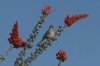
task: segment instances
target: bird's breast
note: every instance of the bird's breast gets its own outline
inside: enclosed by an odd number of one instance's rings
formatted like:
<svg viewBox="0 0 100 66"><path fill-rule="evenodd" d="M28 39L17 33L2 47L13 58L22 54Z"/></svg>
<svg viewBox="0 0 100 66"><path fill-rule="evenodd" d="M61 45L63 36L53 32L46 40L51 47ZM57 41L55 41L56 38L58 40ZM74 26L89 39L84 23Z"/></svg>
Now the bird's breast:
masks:
<svg viewBox="0 0 100 66"><path fill-rule="evenodd" d="M51 32L48 36L48 38L52 39L54 37L55 33L53 32Z"/></svg>

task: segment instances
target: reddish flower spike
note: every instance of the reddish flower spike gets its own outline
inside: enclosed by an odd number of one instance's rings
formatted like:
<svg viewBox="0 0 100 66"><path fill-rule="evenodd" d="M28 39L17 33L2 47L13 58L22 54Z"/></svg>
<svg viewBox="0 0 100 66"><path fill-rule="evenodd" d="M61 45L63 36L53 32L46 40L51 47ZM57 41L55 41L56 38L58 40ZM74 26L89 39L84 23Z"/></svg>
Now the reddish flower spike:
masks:
<svg viewBox="0 0 100 66"><path fill-rule="evenodd" d="M88 14L80 14L78 15L70 16L68 15L65 19L65 23L69 26L71 26L74 22L78 22L77 21L82 19L88 17Z"/></svg>
<svg viewBox="0 0 100 66"><path fill-rule="evenodd" d="M21 38L19 38L18 26L18 22L17 20L13 27L12 32L10 34L10 38L8 38L9 43L13 44L15 47L16 48L22 47L24 43Z"/></svg>
<svg viewBox="0 0 100 66"><path fill-rule="evenodd" d="M66 52L62 50L61 49L58 53L57 51L56 57L57 59L63 62L66 61L67 57Z"/></svg>
<svg viewBox="0 0 100 66"><path fill-rule="evenodd" d="M42 11L43 16L44 15L48 15L51 11L51 7L49 6L45 6L44 10L43 8Z"/></svg>

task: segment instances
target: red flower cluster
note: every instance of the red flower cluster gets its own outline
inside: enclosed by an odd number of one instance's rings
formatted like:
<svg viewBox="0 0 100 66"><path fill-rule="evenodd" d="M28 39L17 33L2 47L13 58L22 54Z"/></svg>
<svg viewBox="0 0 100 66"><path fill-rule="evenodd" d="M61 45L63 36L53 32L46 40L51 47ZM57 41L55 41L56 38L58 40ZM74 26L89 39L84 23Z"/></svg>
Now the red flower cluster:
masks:
<svg viewBox="0 0 100 66"><path fill-rule="evenodd" d="M61 50L56 54L56 58L61 61L63 62L66 61L67 57L66 52L62 50Z"/></svg>
<svg viewBox="0 0 100 66"><path fill-rule="evenodd" d="M48 15L51 11L51 7L50 6L46 6L43 10L42 8L42 14L44 15Z"/></svg>
<svg viewBox="0 0 100 66"><path fill-rule="evenodd" d="M65 23L69 26L70 26L75 22L76 22L81 19L84 18L85 18L89 15L87 14L81 14L77 15L71 16L68 15L65 19Z"/></svg>
<svg viewBox="0 0 100 66"><path fill-rule="evenodd" d="M20 37L19 39L18 28L18 22L17 20L13 27L12 32L11 34L10 32L10 36L12 37L8 38L9 43L13 44L16 48L21 47L22 47L24 43L21 39Z"/></svg>

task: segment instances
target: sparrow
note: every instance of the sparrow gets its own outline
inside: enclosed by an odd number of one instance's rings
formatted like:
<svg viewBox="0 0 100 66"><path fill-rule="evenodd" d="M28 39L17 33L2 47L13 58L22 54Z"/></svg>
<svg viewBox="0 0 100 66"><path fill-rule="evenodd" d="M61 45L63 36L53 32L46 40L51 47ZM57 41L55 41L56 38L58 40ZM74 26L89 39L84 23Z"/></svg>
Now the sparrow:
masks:
<svg viewBox="0 0 100 66"><path fill-rule="evenodd" d="M37 45L38 46L40 46L40 43L44 41L45 39L48 40L54 40L55 36L54 26L52 25L51 24L48 30L47 30L42 39Z"/></svg>

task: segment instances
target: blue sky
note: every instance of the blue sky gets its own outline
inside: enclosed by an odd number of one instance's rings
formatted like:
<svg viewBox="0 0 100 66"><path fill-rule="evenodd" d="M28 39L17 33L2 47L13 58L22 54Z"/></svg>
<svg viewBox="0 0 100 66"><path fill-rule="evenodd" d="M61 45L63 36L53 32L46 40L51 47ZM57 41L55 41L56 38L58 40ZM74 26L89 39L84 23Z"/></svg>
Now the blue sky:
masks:
<svg viewBox="0 0 100 66"><path fill-rule="evenodd" d="M50 47L34 61L32 63L30 66L34 66L32 65L39 66L57 66L58 62L55 55L60 49L65 50L67 53L68 57L67 61L61 64L61 66L100 66L100 29L99 31L100 25L100 4L100 0L61 0L22 0L0 0L0 54L2 54L8 49L10 45L8 41L9 36L9 32L11 32L13 24L14 24L17 19L19 22L19 28L20 36L25 42L28 37L29 37L30 33L32 33L32 29L35 25L39 19L39 18L42 14L41 13L41 8L42 8L46 5L51 5L52 8L58 7L56 11L55 11L47 17L44 24L43 25L43 29L42 27L36 41L33 44L32 42L33 47L34 48L27 51L29 52L34 51L35 48L37 43L42 37L42 36L48 28L50 24L53 24L55 26L55 30L57 30L58 26L62 24L63 24L65 16L68 15L73 15L82 13L86 13L89 14L89 17L85 19L79 21L70 27L66 28L65 30L55 43L54 41L51 48ZM22 49L20 48L21 49L16 49L12 50L10 54L6 57L6 60L2 63L0 63L0 66L14 66L14 62L18 54ZM29 55L30 54L26 55L29 56Z"/></svg>

